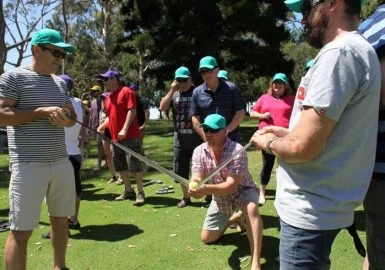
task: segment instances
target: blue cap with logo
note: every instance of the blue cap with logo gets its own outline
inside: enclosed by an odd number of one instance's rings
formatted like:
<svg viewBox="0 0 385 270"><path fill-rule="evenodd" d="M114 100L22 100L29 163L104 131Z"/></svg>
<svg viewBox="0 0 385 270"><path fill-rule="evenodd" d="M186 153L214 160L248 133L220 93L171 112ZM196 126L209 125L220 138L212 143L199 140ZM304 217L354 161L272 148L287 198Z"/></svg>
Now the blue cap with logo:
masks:
<svg viewBox="0 0 385 270"><path fill-rule="evenodd" d="M120 73L118 71L114 70L108 70L108 71L102 74L99 74L99 78L100 77L104 79L108 79L115 78L119 79L120 75Z"/></svg>

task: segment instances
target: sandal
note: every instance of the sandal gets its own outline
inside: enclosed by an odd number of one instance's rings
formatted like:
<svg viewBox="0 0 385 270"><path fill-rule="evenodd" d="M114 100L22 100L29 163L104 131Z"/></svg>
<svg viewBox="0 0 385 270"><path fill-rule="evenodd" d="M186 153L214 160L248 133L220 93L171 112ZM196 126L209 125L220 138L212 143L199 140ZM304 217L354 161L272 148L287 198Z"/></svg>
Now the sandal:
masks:
<svg viewBox="0 0 385 270"><path fill-rule="evenodd" d="M174 192L174 187L172 186L166 186L164 187L163 187L157 190L156 193L157 194L163 194L174 193L175 191Z"/></svg>

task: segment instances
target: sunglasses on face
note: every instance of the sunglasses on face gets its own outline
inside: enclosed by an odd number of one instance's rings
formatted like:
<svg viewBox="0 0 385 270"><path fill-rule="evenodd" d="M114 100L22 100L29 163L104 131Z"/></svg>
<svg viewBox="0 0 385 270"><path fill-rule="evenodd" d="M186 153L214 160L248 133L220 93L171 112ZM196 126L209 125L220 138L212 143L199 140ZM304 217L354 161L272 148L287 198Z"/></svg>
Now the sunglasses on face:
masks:
<svg viewBox="0 0 385 270"><path fill-rule="evenodd" d="M285 83L286 82L279 80L273 81L274 84L280 85L284 85Z"/></svg>
<svg viewBox="0 0 385 270"><path fill-rule="evenodd" d="M303 19L306 19L309 15L311 11L312 8L317 5L324 2L324 0L305 0L302 5L301 7L301 11L303 16Z"/></svg>
<svg viewBox="0 0 385 270"><path fill-rule="evenodd" d="M111 79L114 79L109 77L108 78L104 77L103 80L105 82L106 82Z"/></svg>
<svg viewBox="0 0 385 270"><path fill-rule="evenodd" d="M43 49L41 50L46 50L50 52L52 56L54 56L56 58L60 58L64 59L66 56L66 52L61 51L56 49L50 48L47 47L42 45L38 45L38 46Z"/></svg>
<svg viewBox="0 0 385 270"><path fill-rule="evenodd" d="M175 80L179 83L186 83L187 82L189 78L178 78Z"/></svg>
<svg viewBox="0 0 385 270"><path fill-rule="evenodd" d="M212 69L203 69L200 71L201 75L203 75L207 73L210 73L214 70Z"/></svg>
<svg viewBox="0 0 385 270"><path fill-rule="evenodd" d="M214 129L206 127L203 127L204 134L205 133L209 133L207 132L213 133L214 133L214 134L219 132L219 131L223 129Z"/></svg>

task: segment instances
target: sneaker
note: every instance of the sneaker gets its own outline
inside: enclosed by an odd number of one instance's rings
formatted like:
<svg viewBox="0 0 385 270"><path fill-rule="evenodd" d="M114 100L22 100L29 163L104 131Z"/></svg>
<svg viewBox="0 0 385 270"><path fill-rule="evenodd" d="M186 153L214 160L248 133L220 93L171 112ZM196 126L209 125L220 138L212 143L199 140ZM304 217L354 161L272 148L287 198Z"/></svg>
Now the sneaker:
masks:
<svg viewBox="0 0 385 270"><path fill-rule="evenodd" d="M190 204L191 204L191 199L189 198L182 198L182 199L177 205L178 208L183 208Z"/></svg>
<svg viewBox="0 0 385 270"><path fill-rule="evenodd" d="M130 190L132 191L123 191L123 193L119 196L114 199L117 201L119 201L127 199L135 199L136 197L136 195L134 190Z"/></svg>
<svg viewBox="0 0 385 270"><path fill-rule="evenodd" d="M69 229L76 230L80 230L81 228L81 226L78 220L75 221L71 221L69 218L68 221L68 225Z"/></svg>
<svg viewBox="0 0 385 270"><path fill-rule="evenodd" d="M108 182L110 184L116 182L117 180L116 176L111 176L111 177Z"/></svg>
<svg viewBox="0 0 385 270"><path fill-rule="evenodd" d="M264 205L266 201L264 197L259 197L259 205L262 206Z"/></svg>
<svg viewBox="0 0 385 270"><path fill-rule="evenodd" d="M145 204L145 197L144 193L138 192L138 194L136 196L136 200L134 204L136 206L141 206Z"/></svg>
<svg viewBox="0 0 385 270"><path fill-rule="evenodd" d="M117 185L122 185L123 184L123 180L120 176L116 182Z"/></svg>

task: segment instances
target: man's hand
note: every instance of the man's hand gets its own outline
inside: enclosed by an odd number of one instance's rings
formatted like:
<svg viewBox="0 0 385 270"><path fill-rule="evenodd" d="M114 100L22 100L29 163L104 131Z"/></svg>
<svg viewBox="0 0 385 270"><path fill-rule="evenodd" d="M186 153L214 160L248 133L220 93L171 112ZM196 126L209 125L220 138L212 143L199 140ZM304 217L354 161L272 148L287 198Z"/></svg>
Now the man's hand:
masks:
<svg viewBox="0 0 385 270"><path fill-rule="evenodd" d="M289 132L290 131L286 128L277 126L267 126L262 129L257 131L258 134L261 135L268 133L272 133L277 137L281 137L279 138L286 136Z"/></svg>
<svg viewBox="0 0 385 270"><path fill-rule="evenodd" d="M55 107L47 107L43 110L46 112L53 110L54 111L50 113L48 118L51 124L61 127L63 127L70 126L72 122L71 119L70 111L64 108L56 107L56 109L57 110L52 109L55 108Z"/></svg>
<svg viewBox="0 0 385 270"><path fill-rule="evenodd" d="M266 113L262 114L261 119L266 119L266 120L270 118L271 116L272 115L268 112L264 112Z"/></svg>
<svg viewBox="0 0 385 270"><path fill-rule="evenodd" d="M202 185L195 189L189 189L188 192L189 196L193 197L194 198L199 199L206 195L205 188L205 184Z"/></svg>
<svg viewBox="0 0 385 270"><path fill-rule="evenodd" d="M127 130L123 128L118 134L118 140L119 140L121 141L126 139L127 131Z"/></svg>

